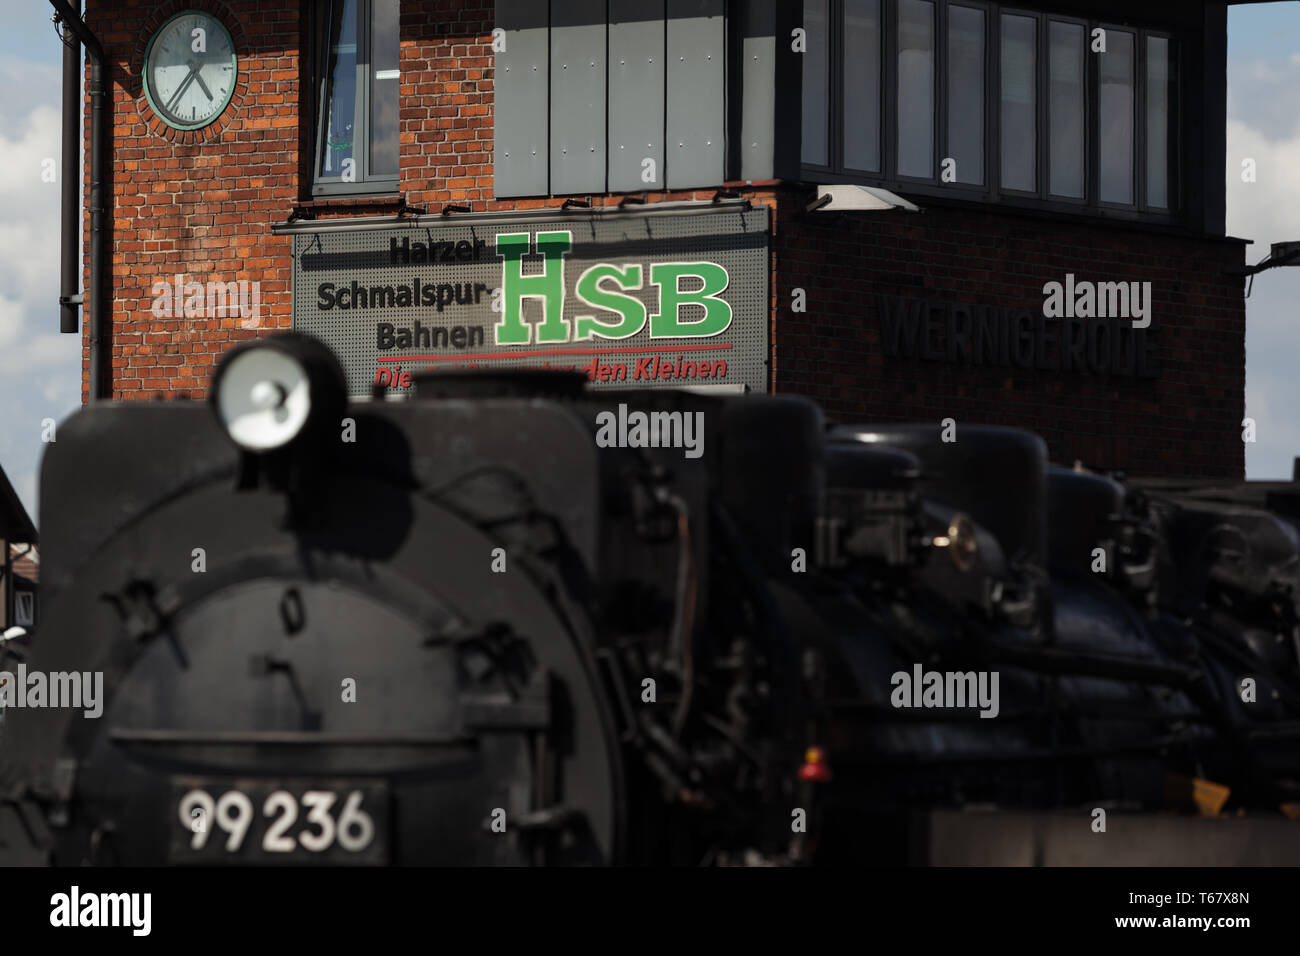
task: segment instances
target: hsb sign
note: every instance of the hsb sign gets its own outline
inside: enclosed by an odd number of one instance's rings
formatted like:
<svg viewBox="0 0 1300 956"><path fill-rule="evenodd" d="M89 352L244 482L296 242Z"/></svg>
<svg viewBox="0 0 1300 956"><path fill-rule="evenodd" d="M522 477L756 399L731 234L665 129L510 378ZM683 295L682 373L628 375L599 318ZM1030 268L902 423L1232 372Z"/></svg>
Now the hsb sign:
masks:
<svg viewBox="0 0 1300 956"><path fill-rule="evenodd" d="M304 229L294 235L293 326L332 345L345 367L352 396L367 396L374 386L409 388L420 370L458 368L532 368L586 371L592 386L655 388L712 385L766 392L770 307L769 212L766 207L743 208L703 204L698 208L586 212L576 221L555 212L524 218L472 214L449 221L440 217L365 230L366 235L327 229Z"/></svg>
<svg viewBox="0 0 1300 956"><path fill-rule="evenodd" d="M643 301L627 293L643 289L644 271L640 264L597 263L586 268L576 281L574 293L585 305L618 316L614 319L579 313L571 321L563 316L566 293L565 259L574 244L569 230L533 234L527 232L499 234L496 238L497 255L503 259L502 316L494 328L495 344L504 346L533 344L534 326L523 319L523 300L533 298L542 302L542 317L535 327L537 344L601 339L620 340L635 336L648 326L651 339L716 336L728 329L732 320L732 306L719 297L729 287L729 274L723 266L707 262L654 263L649 266L649 284L659 288L659 312L651 315ZM523 258L534 251L544 258L540 273L524 274ZM703 317L684 322L681 311L690 305L703 309ZM683 278L695 278L701 282L700 288L688 291L681 288Z"/></svg>

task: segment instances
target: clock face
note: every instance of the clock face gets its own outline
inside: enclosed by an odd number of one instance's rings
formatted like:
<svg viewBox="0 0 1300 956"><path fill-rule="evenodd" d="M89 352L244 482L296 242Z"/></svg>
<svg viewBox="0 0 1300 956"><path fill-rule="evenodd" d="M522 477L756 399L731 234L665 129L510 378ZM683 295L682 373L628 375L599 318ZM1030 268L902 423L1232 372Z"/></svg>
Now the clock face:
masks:
<svg viewBox="0 0 1300 956"><path fill-rule="evenodd" d="M168 125L181 129L196 129L216 120L228 104L234 89L237 75L237 60L231 35L215 17L199 11L186 11L171 17L153 36L146 51L144 69L144 87L151 107Z"/></svg>

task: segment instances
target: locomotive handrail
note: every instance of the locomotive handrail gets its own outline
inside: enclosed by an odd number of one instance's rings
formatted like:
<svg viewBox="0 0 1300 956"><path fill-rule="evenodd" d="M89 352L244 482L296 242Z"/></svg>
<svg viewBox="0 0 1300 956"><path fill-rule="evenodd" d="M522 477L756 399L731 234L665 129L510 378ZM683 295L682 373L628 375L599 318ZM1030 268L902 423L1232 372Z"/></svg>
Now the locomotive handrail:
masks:
<svg viewBox="0 0 1300 956"><path fill-rule="evenodd" d="M1052 673L1102 677L1124 680L1155 682L1176 687L1192 686L1204 679L1200 669L1174 664L1154 663L1127 656L1093 652L1071 647L1032 645L1014 645L1003 642L990 642L986 646L993 658L1034 670Z"/></svg>

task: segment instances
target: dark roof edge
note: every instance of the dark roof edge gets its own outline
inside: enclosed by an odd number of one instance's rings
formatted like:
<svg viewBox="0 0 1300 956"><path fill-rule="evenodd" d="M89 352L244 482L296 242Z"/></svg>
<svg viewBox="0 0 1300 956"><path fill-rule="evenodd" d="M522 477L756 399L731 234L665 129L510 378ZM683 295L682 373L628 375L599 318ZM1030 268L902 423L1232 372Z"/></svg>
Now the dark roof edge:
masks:
<svg viewBox="0 0 1300 956"><path fill-rule="evenodd" d="M39 542L36 528L3 469L0 467L0 530L5 531L6 543L35 544Z"/></svg>

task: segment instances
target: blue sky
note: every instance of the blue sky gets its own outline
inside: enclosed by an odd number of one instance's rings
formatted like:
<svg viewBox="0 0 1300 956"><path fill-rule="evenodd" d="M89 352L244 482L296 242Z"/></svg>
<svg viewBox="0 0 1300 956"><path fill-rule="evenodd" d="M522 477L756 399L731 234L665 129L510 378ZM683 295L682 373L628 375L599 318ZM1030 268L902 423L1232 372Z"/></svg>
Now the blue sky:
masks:
<svg viewBox="0 0 1300 956"><path fill-rule="evenodd" d="M51 9L43 0L5 0L0 45L0 157L7 175L0 176L0 463L35 519L42 419L61 421L78 406L80 393L80 336L58 334L59 187L41 180L41 160L59 157L60 46L49 20ZM1233 7L1229 13L1228 182L1228 234L1254 240L1247 253L1248 263L1262 259L1272 241L1300 240L1300 1ZM1290 478L1292 458L1300 454L1300 322L1300 268L1272 270L1257 277L1247 307L1247 414L1257 421L1257 442L1246 447L1249 478ZM1240 182L1241 159L1256 160L1257 182Z"/></svg>

